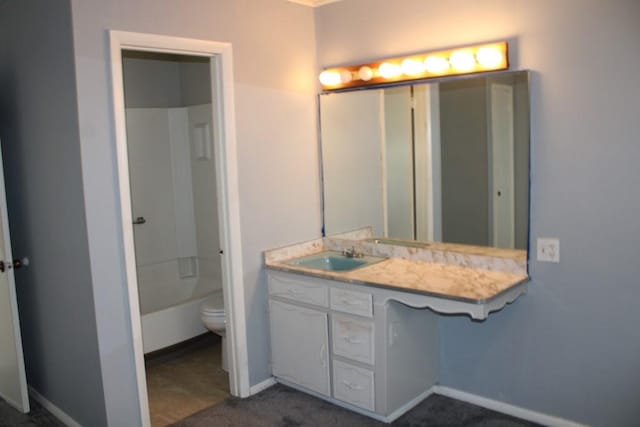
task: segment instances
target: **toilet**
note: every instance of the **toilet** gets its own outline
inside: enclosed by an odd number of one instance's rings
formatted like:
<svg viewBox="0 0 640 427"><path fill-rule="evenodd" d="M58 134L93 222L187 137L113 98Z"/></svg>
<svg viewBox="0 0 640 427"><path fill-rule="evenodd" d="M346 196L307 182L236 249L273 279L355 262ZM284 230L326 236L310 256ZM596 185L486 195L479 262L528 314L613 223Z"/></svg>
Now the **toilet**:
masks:
<svg viewBox="0 0 640 427"><path fill-rule="evenodd" d="M200 311L202 321L207 329L221 337L221 349L222 369L228 372L227 357L227 351L225 334L226 326L225 312L223 296L222 292L217 292L202 303Z"/></svg>

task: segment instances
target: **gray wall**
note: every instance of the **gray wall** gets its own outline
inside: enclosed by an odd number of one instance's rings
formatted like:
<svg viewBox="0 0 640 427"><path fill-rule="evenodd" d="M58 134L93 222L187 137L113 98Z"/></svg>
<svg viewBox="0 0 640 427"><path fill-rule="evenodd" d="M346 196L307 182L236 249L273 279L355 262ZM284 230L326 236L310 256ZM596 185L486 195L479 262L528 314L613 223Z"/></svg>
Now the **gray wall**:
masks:
<svg viewBox="0 0 640 427"><path fill-rule="evenodd" d="M114 29L233 43L236 121L237 129L245 302L247 311L248 347L251 384L270 378L267 294L262 256L263 249L318 237L320 233L320 192L316 130L316 78L313 9L280 0L192 0L188 5L170 0L72 0L81 151L89 247L94 280L93 285L107 415L110 425L132 425L139 417L136 394L133 355L128 318L127 290L125 281L113 125L107 30Z"/></svg>
<svg viewBox="0 0 640 427"><path fill-rule="evenodd" d="M181 106L180 69L180 62L168 60L173 57L166 55L158 55L147 53L133 54L127 51L122 60L123 76L125 94L125 107L130 108L168 108Z"/></svg>
<svg viewBox="0 0 640 427"><path fill-rule="evenodd" d="M211 103L211 81L209 63L208 59L191 56L173 55L150 52L132 51L125 51L123 58L123 76L125 91L125 107L130 108L152 107L167 108Z"/></svg>
<svg viewBox="0 0 640 427"><path fill-rule="evenodd" d="M640 199L637 186L640 181L639 107L640 91L640 56L635 55L640 37L640 3L636 0L601 1L597 0L532 1L522 0L457 0L453 2L398 0L391 11L385 0L347 0L316 9L318 67L366 60L487 40L510 38L512 69L532 69L531 96L532 167L531 236L559 236L561 243L560 265L531 261L529 293L480 324L461 316L441 319L441 383L452 387L508 403L597 426L626 426L638 424L640 408L637 404L640 387L640 331L637 326L638 276L638 248Z"/></svg>
<svg viewBox="0 0 640 427"><path fill-rule="evenodd" d="M489 184L486 79L466 79L439 84L440 111L442 199L442 241L489 246Z"/></svg>
<svg viewBox="0 0 640 427"><path fill-rule="evenodd" d="M189 57L190 60L180 62L180 81L181 99L184 106L198 105L211 103L211 76L210 72L209 61L202 62L202 60L193 57Z"/></svg>
<svg viewBox="0 0 640 427"><path fill-rule="evenodd" d="M29 256L32 265L15 273L28 383L39 393L83 425L106 426L106 421L86 229L77 112L70 2L64 0L38 1L0 1L0 124L13 252L18 257Z"/></svg>

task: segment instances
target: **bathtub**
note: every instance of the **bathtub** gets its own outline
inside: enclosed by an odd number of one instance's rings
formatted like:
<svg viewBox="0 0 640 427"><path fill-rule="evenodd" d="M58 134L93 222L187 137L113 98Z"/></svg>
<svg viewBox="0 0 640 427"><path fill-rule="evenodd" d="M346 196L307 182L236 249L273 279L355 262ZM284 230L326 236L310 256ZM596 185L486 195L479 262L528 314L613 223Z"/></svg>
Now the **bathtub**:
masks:
<svg viewBox="0 0 640 427"><path fill-rule="evenodd" d="M200 318L200 306L204 300L217 293L222 293L220 275L212 274L204 274L196 279L179 279L176 274L177 266L166 263L142 268L138 267L138 284L140 303L141 322L144 354L152 352L181 342L207 332Z"/></svg>

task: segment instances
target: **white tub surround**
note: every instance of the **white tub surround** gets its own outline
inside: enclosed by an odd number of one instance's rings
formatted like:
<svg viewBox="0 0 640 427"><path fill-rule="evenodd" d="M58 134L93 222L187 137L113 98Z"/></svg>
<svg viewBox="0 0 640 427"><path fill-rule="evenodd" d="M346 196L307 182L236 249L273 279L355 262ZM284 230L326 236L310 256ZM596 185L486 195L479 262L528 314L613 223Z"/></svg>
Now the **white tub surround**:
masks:
<svg viewBox="0 0 640 427"><path fill-rule="evenodd" d="M126 112L133 216L136 258L136 267L144 353L154 351L194 337L207 331L200 317L200 306L208 296L222 290L222 281L217 210L216 182L211 133L211 104L171 108L127 108Z"/></svg>
<svg viewBox="0 0 640 427"><path fill-rule="evenodd" d="M500 310L527 290L526 257L514 251L479 250L474 248L454 251L463 245L429 244L424 247L402 247L371 241L370 230L362 229L355 232L302 243L265 252L265 262L268 272L272 359L273 374L276 380L344 407L385 422L391 422L416 405L431 393L438 382L439 358L438 313L470 315L473 319L485 320L492 311ZM340 251L353 248L367 255L387 256L386 260L343 272L307 268L286 263L292 259L328 250ZM474 268L469 265L480 265L488 268Z"/></svg>

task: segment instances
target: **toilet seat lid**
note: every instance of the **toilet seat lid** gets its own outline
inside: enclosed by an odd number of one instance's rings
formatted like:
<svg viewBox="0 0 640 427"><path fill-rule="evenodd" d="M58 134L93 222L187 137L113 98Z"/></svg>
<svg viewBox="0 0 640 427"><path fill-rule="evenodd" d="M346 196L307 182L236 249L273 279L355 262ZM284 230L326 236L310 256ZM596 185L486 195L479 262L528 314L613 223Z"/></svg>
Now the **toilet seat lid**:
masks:
<svg viewBox="0 0 640 427"><path fill-rule="evenodd" d="M213 314L219 313L220 314L224 314L224 302L223 295L221 292L215 294L204 301L201 307L201 311L206 313Z"/></svg>

